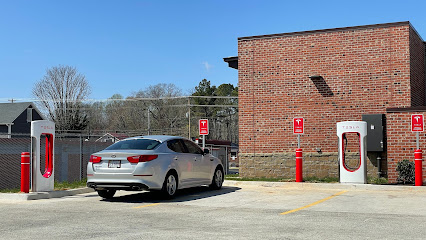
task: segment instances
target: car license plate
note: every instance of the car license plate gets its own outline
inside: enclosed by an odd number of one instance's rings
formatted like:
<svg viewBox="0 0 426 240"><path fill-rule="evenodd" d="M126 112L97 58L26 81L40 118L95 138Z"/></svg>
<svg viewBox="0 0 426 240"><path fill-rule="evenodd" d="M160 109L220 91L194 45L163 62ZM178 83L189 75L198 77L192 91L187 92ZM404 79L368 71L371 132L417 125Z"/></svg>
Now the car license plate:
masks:
<svg viewBox="0 0 426 240"><path fill-rule="evenodd" d="M110 160L108 163L108 168L121 168L121 161L117 160Z"/></svg>

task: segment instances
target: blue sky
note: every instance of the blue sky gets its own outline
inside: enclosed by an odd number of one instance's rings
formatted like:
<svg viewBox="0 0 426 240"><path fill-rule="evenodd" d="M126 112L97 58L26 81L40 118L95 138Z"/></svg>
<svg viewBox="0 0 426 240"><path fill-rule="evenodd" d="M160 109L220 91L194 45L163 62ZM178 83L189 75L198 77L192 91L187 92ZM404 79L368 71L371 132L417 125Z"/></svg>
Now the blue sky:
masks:
<svg viewBox="0 0 426 240"><path fill-rule="evenodd" d="M68 65L76 67L80 73L85 75L92 89L90 99L106 99L117 93L125 97L138 90L160 83L174 83L187 95L204 77L217 86L223 83L239 84L237 70L228 68L222 57L237 56L237 37L364 25L404 21L410 21L421 36L426 40L426 1L397 1L393 0L381 1L267 1L236 0L196 1L93 1L74 0L70 1L39 1L0 0L0 102L11 98L20 99L29 99L33 97L31 93L34 84L44 76L47 68L60 65Z"/></svg>

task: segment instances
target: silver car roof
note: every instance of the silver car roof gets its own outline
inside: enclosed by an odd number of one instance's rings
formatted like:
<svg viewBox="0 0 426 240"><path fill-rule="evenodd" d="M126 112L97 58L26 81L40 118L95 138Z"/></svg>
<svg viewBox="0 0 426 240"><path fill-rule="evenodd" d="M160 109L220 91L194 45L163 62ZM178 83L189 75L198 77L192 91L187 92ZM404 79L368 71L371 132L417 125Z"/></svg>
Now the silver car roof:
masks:
<svg viewBox="0 0 426 240"><path fill-rule="evenodd" d="M151 139L156 140L162 142L172 139L185 139L185 138L178 136L160 135L146 135L144 136L137 136L124 139L122 140L139 139Z"/></svg>

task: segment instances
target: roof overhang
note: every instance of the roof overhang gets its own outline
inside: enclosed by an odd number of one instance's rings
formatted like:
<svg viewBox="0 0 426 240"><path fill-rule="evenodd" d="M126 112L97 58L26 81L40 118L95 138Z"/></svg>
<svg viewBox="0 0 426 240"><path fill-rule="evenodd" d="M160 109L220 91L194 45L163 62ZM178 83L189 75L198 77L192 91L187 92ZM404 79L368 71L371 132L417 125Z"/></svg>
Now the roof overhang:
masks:
<svg viewBox="0 0 426 240"><path fill-rule="evenodd" d="M228 63L228 67L236 69L238 69L238 56L233 56L235 57L231 57L223 58L224 61Z"/></svg>

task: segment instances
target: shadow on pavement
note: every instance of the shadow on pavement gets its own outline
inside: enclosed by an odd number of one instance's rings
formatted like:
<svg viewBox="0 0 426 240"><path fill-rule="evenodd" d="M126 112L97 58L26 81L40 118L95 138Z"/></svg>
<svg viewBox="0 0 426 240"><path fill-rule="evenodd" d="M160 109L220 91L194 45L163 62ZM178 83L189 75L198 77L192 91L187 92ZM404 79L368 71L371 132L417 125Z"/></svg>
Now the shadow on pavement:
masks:
<svg viewBox="0 0 426 240"><path fill-rule="evenodd" d="M183 202L212 197L231 193L242 189L238 187L223 187L219 190L212 190L208 187L195 187L186 189L178 190L175 197L172 199L165 200L159 192L153 191L152 192L146 191L136 193L132 192L132 194L125 195L113 197L112 199L100 199L100 201L111 202L137 203L148 203L171 202Z"/></svg>

